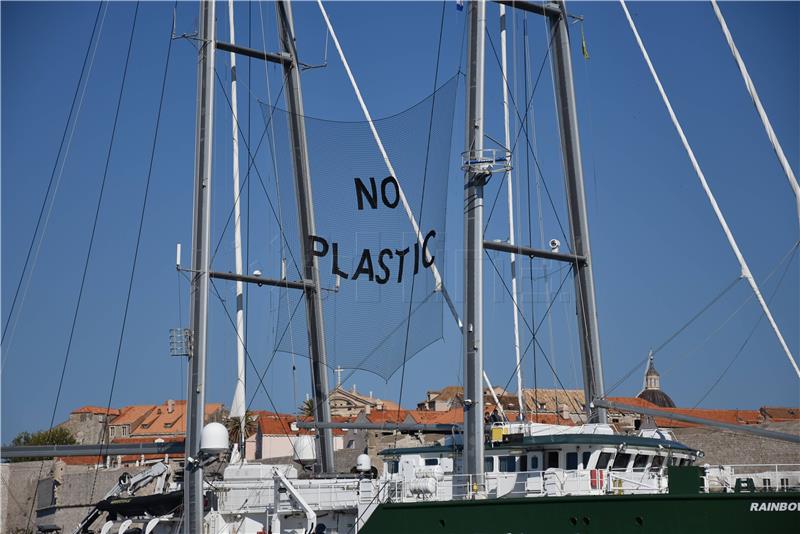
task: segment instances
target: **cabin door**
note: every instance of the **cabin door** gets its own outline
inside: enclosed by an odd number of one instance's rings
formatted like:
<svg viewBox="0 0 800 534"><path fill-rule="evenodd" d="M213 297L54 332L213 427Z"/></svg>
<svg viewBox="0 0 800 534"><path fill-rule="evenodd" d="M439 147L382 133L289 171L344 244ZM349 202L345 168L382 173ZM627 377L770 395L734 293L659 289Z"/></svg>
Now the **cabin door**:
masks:
<svg viewBox="0 0 800 534"><path fill-rule="evenodd" d="M544 470L551 468L560 468L560 451L556 450L544 450Z"/></svg>

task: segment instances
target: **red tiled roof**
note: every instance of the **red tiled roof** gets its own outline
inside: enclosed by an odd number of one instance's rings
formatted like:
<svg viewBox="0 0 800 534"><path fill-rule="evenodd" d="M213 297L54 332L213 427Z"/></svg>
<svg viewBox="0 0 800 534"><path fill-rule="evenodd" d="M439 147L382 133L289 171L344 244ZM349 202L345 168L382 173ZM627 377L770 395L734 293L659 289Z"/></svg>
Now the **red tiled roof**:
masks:
<svg viewBox="0 0 800 534"><path fill-rule="evenodd" d="M144 437L158 435L181 435L185 434L186 428L186 401L175 401L172 412L169 411L168 401L152 410L135 430L132 430L131 435L135 437L140 436ZM217 403L210 403L205 405L205 417L207 419L222 409L224 405ZM113 424L117 424L115 419Z"/></svg>
<svg viewBox="0 0 800 534"><path fill-rule="evenodd" d="M407 414L415 421L420 424L461 424L464 420L464 413L462 409L453 409L446 411L436 411L420 410L408 411Z"/></svg>
<svg viewBox="0 0 800 534"><path fill-rule="evenodd" d="M760 413L770 421L778 422L795 421L800 420L800 408L782 407L765 407L760 408Z"/></svg>
<svg viewBox="0 0 800 534"><path fill-rule="evenodd" d="M94 406L83 406L72 411L71 413L76 414L82 413L101 414L106 414L107 411L109 416L116 416L120 415L120 410L115 408L106 409L106 407Z"/></svg>
<svg viewBox="0 0 800 534"><path fill-rule="evenodd" d="M366 418L373 423L400 423L412 412L409 410L394 410L373 411L369 414L366 414Z"/></svg>
<svg viewBox="0 0 800 534"><path fill-rule="evenodd" d="M663 408L663 410L677 414L688 415L709 420L731 424L742 425L758 424L762 422L764 418L758 410L727 410L705 409ZM673 420L668 417L656 417L655 421L658 427L676 428L698 427L703 425L692 423Z"/></svg>
<svg viewBox="0 0 800 534"><path fill-rule="evenodd" d="M142 418L148 415L150 411L155 409L156 405L133 405L131 406L127 406L120 409L120 415L113 420L110 424L115 426L120 425L126 425L135 424Z"/></svg>

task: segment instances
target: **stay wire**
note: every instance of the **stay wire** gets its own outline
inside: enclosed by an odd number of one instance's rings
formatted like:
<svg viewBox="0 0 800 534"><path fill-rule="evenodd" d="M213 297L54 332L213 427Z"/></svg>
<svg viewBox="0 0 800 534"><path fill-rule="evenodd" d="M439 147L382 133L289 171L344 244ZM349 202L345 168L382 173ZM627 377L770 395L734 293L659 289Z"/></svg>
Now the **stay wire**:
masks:
<svg viewBox="0 0 800 534"><path fill-rule="evenodd" d="M139 2L137 1L135 8L123 72L110 139L100 190L96 206L89 244L85 259L78 295L72 320L66 349L53 409L49 426L49 432L53 428L70 354L75 331L83 296L88 268L94 243L99 215L106 185L111 156L114 144L122 100L126 81L138 14ZM36 500L33 500L27 522L26 529L30 526ZM40 476L44 462L43 460L40 469Z"/></svg>
<svg viewBox="0 0 800 534"><path fill-rule="evenodd" d="M219 292L212 278L210 279L212 288L215 295L219 301L231 326L236 333L238 341L244 345L246 357L258 375L258 370L247 346L237 330L235 321L231 315L224 300ZM259 376L259 385L266 396L284 432L285 436L289 442L295 458L297 455L294 442L289 435L291 433L285 422L280 416L276 406L266 387L263 382L263 376Z"/></svg>
<svg viewBox="0 0 800 534"><path fill-rule="evenodd" d="M561 388L573 406L577 413L579 411L573 402L570 396L566 394L566 389L551 363L549 358L541 345L535 335L541 327L545 319L550 312L553 306L572 270L572 266L570 266L569 271L565 274L548 307L534 330L526 318L524 313L515 301L515 306L526 327L532 335L531 341L529 341L521 355L519 363L515 366L504 388L507 389L518 369L522 364L527 354L530 347L534 344L538 347L541 353ZM499 278L506 292L511 296L511 292L495 262L487 250L485 250L486 255Z"/></svg>
<svg viewBox="0 0 800 534"><path fill-rule="evenodd" d="M757 330L765 316L762 311L759 315L752 328L743 342L726 367L704 394L694 405L691 409L694 410L710 395L723 379L742 353ZM768 303L771 304L787 274L795 256L794 253L791 258L787 263L774 289L768 298ZM796 252L798 248L796 244L792 252Z"/></svg>
<svg viewBox="0 0 800 534"><path fill-rule="evenodd" d="M139 219L136 242L134 252L126 297L122 322L119 336L111 385L106 408L106 413L100 441L102 457L102 449L109 420L109 415L113 398L126 328L139 254L151 183L152 176L165 97L173 42L171 21L169 36L158 107L152 143L150 152L148 168ZM96 468L90 498L90 503L93 498L98 472ZM177 6L177 0L173 6L173 13ZM137 13L139 5L137 1Z"/></svg>
<svg viewBox="0 0 800 534"><path fill-rule="evenodd" d="M510 100L517 116L517 119L520 124L514 142L508 151L513 154L520 139L524 136L527 142L527 150L530 154L539 173L551 208L565 242L566 247L571 250L570 240L568 237L560 218L540 165L529 139L522 134L525 129L523 118L514 98L513 93L507 79L503 75L503 82L507 85ZM551 32L547 50L538 71L537 76L532 88L530 98L526 97L525 116L531 106L543 72L551 51L553 41L555 36L555 32ZM490 34L487 29L487 37L493 52L494 58L499 66L501 63L494 44ZM491 211L487 219L484 230L487 228L494 210ZM498 188L498 197L502 188Z"/></svg>
<svg viewBox="0 0 800 534"><path fill-rule="evenodd" d="M13 315L22 284L29 264L36 239L44 216L46 205L56 177L58 166L75 110L81 86L85 77L88 78L87 71L87 66L97 30L104 2L99 2L97 11L88 45L84 57L82 66L60 142L51 174L40 209L34 231L30 242L8 314L0 338L0 346L5 342L7 331ZM105 3L106 9L109 4Z"/></svg>
<svg viewBox="0 0 800 534"><path fill-rule="evenodd" d="M447 0L442 0L442 4L439 33L434 75L431 108L426 143L426 149L425 160L423 170L422 191L420 200L419 217L418 227L422 227L422 221L428 173L428 166L430 155L430 149L433 125L436 107L436 96L441 55L443 33L445 17L445 8L447 4ZM401 372L397 414L397 423L400 424L400 415L402 403L406 367L410 334L416 276L412 276L404 345L403 361ZM395 432L395 446L397 442L398 434Z"/></svg>
<svg viewBox="0 0 800 534"><path fill-rule="evenodd" d="M699 310L685 323L666 339L646 357L635 365L606 391L604 396L608 395L629 379L632 375L648 362L651 354L654 355L660 351L676 338L698 319L741 281L742 277L738 276L719 292Z"/></svg>

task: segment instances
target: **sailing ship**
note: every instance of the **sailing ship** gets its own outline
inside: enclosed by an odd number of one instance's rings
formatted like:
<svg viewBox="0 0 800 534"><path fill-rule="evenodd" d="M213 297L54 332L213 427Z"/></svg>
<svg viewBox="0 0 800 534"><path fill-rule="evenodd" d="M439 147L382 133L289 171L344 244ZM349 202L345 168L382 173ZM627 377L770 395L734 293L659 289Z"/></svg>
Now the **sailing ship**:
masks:
<svg viewBox="0 0 800 534"><path fill-rule="evenodd" d="M800 471L742 472L731 466L697 466L703 453L679 442L666 429L644 428L635 434L620 434L607 420L606 410L616 406L605 399L589 234L573 82L567 9L564 4L499 1L502 18L509 7L545 16L553 42L553 73L566 178L571 250L562 253L557 242L548 250L484 240L483 191L491 175L512 170L507 93L505 97L505 150L484 148L484 54L487 4L483 0L467 1L466 143L462 157L464 176L464 307L460 318L444 288L436 261L436 231L424 229L408 198L418 198L392 165L379 130L367 112L349 68L345 65L368 121L362 126L373 138L389 171L385 180L357 178L356 190L361 210L382 202L399 213L413 236L402 254L387 248L360 261L352 272L337 265L336 243L317 234L307 129L291 2L276 1L281 50L278 54L248 49L216 39L215 1L200 1L197 116L193 242L191 249L192 298L191 323L179 343L189 354L188 422L185 446L186 461L180 486L165 486L163 495L132 497L134 484L124 480L77 529L86 532L104 511L116 518L103 524L101 532L313 532L317 533L466 532L495 533L518 532L793 532L800 516ZM461 324L464 343L464 420L461 426L447 428L453 434L435 446L389 448L381 452L381 475L375 476L369 456L361 455L351 473L335 473L332 440L333 428L419 431L425 426L336 424L330 416L324 306L321 262L330 262L337 281L362 277L381 285L381 277L424 276ZM295 453L299 465L314 464L313 473L293 466L249 463L234 455L220 480L208 481L203 469L226 449L227 431L203 420L207 341L209 281L214 278L236 281L239 298L245 283L294 289L303 293L312 374L314 421L299 425L315 430L315 438L298 442ZM277 63L284 69L287 139L297 205L301 281L243 274L238 229L236 273L214 273L210 265L210 215L215 73L214 50L229 51L234 70L236 54ZM573 268L586 403L586 423L576 427L521 421L485 421L484 399L483 254L488 249L511 254L562 262ZM244 420L244 355L241 308L237 308L237 339L239 375L232 413ZM765 477L783 481L771 491L757 491ZM423 110L436 114L436 92ZM234 159L235 192L238 188L238 155ZM322 9L330 32L341 54L332 25ZM392 272L383 260L397 259ZM228 5L233 34L233 1ZM147 480L164 476L157 468ZM520 364L518 333L515 363Z"/></svg>

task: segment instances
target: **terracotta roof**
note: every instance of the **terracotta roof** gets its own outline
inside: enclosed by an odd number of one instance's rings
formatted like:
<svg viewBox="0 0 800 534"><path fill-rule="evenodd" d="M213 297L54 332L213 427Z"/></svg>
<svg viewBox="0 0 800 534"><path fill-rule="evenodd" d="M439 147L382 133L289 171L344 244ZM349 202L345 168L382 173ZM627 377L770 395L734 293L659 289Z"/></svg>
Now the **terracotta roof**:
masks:
<svg viewBox="0 0 800 534"><path fill-rule="evenodd" d="M395 410L372 411L370 414L366 414L366 418L373 423L402 423L411 411L409 410Z"/></svg>
<svg viewBox="0 0 800 534"><path fill-rule="evenodd" d="M416 423L423 424L461 424L464 420L464 413L462 409L454 409L446 411L436 411L420 410L408 411L407 415L411 417Z"/></svg>
<svg viewBox="0 0 800 534"><path fill-rule="evenodd" d="M758 424L763 422L764 418L758 410L725 410L703 409L663 408L662 409L669 412L697 417L730 424L743 425ZM667 417L656 417L655 421L658 427L675 428L697 427L704 426L699 424L680 421L676 421Z"/></svg>
<svg viewBox="0 0 800 534"><path fill-rule="evenodd" d="M567 405L569 412L581 412L584 404L584 394L583 390L572 389L570 390L537 388L539 389L523 389L523 398L527 411L533 411L535 401L540 404L544 403L544 408L538 411L555 412L559 411L562 405Z"/></svg>
<svg viewBox="0 0 800 534"><path fill-rule="evenodd" d="M173 401L174 403L172 412L169 411L169 400L161 405L152 410L131 433L132 437L140 436L144 437L158 435L183 435L186 431L186 414L187 406L186 401ZM205 416L206 420L223 409L223 405L219 403L209 403L205 405ZM113 424L117 424L115 419Z"/></svg>
<svg viewBox="0 0 800 534"><path fill-rule="evenodd" d="M283 414L266 411L257 411L259 428L262 435L271 436L298 435L307 435L314 434L315 430L305 429L292 430L292 423L298 421L309 422L313 420L310 416L299 417L289 414ZM342 423L350 421L346 418L333 416L331 422ZM333 429L333 435L344 435L346 432L340 429Z"/></svg>
<svg viewBox="0 0 800 534"><path fill-rule="evenodd" d="M113 420L112 420L110 424L115 426L120 425L126 425L137 424L143 418L147 416L150 412L157 407L154 405L135 405L131 406L127 406L120 409L120 415Z"/></svg>
<svg viewBox="0 0 800 534"><path fill-rule="evenodd" d="M60 458L66 465L95 465L99 463L104 463L104 457L98 456L72 456ZM156 440L152 438L137 438L118 438L110 441L115 444L140 443L151 443ZM141 459L141 455L123 455L121 459L123 463L130 463L135 462ZM163 459L164 454L144 454L145 460L158 460ZM184 437L168 437L159 439L166 442L184 442ZM183 453L171 454L171 458L183 458Z"/></svg>
<svg viewBox="0 0 800 534"><path fill-rule="evenodd" d="M786 421L793 421L800 420L800 408L778 407L763 407L758 411L769 420L777 422Z"/></svg>
<svg viewBox="0 0 800 534"><path fill-rule="evenodd" d="M116 416L120 415L120 410L115 408L106 409L106 407L94 406L83 406L72 411L71 413L76 414L82 413L101 414L106 414L107 411L110 416Z"/></svg>
<svg viewBox="0 0 800 534"><path fill-rule="evenodd" d="M648 400L637 397L608 397L608 400L612 402L646 408L658 408L658 406Z"/></svg>

